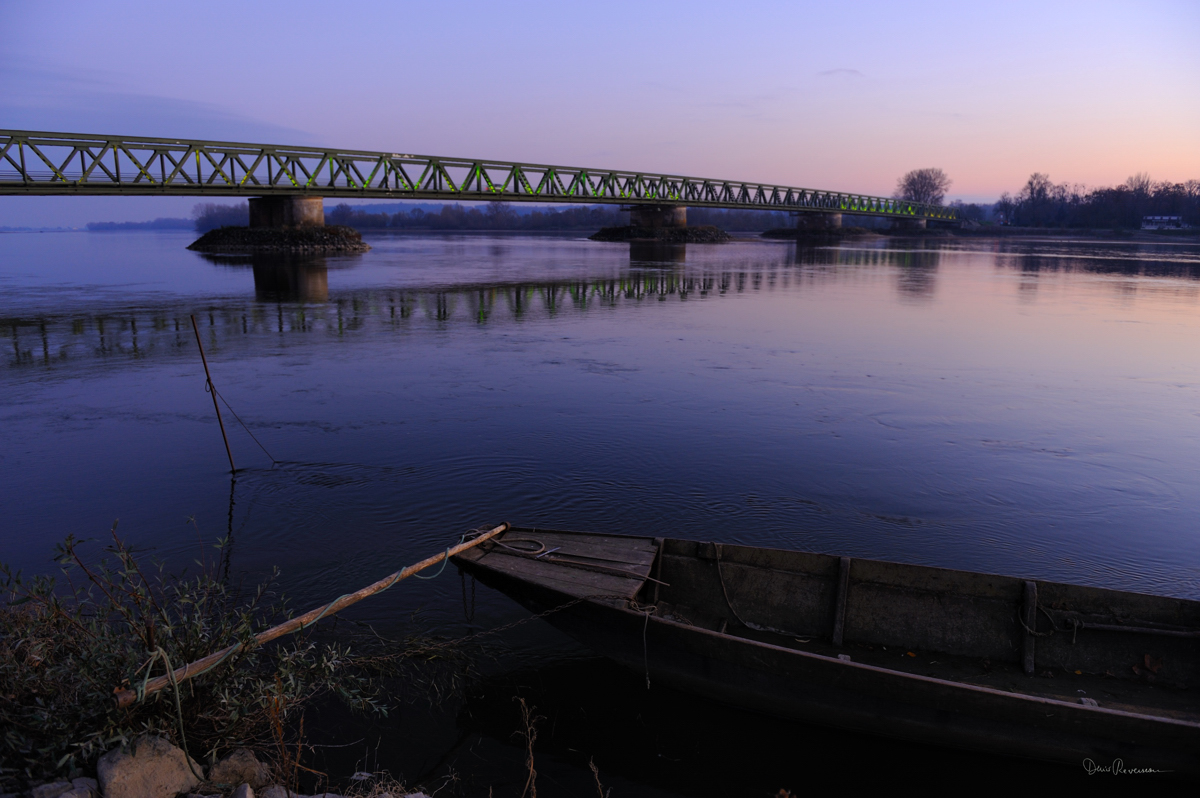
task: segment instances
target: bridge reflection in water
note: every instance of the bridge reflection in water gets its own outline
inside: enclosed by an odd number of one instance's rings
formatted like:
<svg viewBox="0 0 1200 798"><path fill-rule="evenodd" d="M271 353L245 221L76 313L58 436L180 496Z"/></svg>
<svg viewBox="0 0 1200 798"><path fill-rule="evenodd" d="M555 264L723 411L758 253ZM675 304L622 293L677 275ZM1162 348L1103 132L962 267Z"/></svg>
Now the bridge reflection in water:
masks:
<svg viewBox="0 0 1200 798"><path fill-rule="evenodd" d="M208 350L249 350L264 347L263 338L300 335L309 343L353 340L358 333L377 329L404 333L459 324L485 325L519 323L571 313L644 306L649 302L707 300L749 292L788 291L832 282L871 283L891 279L900 296L932 296L939 254L935 251L909 252L885 249L830 249L788 245L783 258L732 263L724 258L711 266L703 256L689 264L685 245L632 244L629 269L618 276L554 281L521 281L392 288L380 287L329 291L329 262L323 256L235 255L204 254L205 260L225 268L252 272L255 300L224 297L184 299L148 306L141 300L136 307L51 314L29 318L0 318L0 334L11 343L5 366L69 368L116 358L194 357L194 345L189 316L195 312ZM340 257L334 269L355 268Z"/></svg>
<svg viewBox="0 0 1200 798"><path fill-rule="evenodd" d="M498 282L329 290L329 270L354 269L353 261L312 256L296 258L206 255L206 260L224 267L252 273L255 300L224 296L175 299L149 305L144 297L130 301L130 307L86 308L29 316L0 316L0 336L9 342L9 356L0 361L0 368L46 367L68 369L115 358L195 357L189 315L195 313L206 336L206 349L262 350L281 336L303 336L307 344L351 340L374 329L402 334L451 325L491 325L521 323L565 314L663 305L664 300L705 301L748 292L794 291L835 283L866 288L887 281L900 302L926 302L936 296L941 256L956 252L952 244L945 252L927 242L904 248L891 241L885 246L813 247L793 244L759 251L739 249L740 258L712 247L696 247L690 254L684 245L638 244L629 247L629 267L616 276L580 279ZM1003 243L986 256L993 268L1018 271L1027 278L1051 271L1079 271L1177 278L1156 287L1138 289L1194 295L1200 291L1200 272L1193 261L1180 259L1049 257L1009 252ZM1125 280L1104 283L1115 291L1131 290Z"/></svg>
<svg viewBox="0 0 1200 798"><path fill-rule="evenodd" d="M900 297L928 298L935 292L939 252L886 249L812 248L794 245L772 250L770 261L757 256L738 264L698 247L695 260L689 263L685 245L637 244L630 247L630 267L617 276L553 281L524 281L437 285L408 288L372 287L329 291L330 262L320 256L203 255L212 264L253 274L254 300L222 297L169 300L149 307L143 299L130 308L84 309L31 317L0 317L0 334L11 343L5 366L68 368L118 358L194 357L194 345L189 316L195 312L208 349L254 350L281 336L304 336L307 343L353 340L360 331L387 330L402 333L462 324L483 325L519 323L571 313L644 306L649 302L710 300L748 292L788 291L837 281L864 285L888 279ZM333 269L355 268L339 257Z"/></svg>

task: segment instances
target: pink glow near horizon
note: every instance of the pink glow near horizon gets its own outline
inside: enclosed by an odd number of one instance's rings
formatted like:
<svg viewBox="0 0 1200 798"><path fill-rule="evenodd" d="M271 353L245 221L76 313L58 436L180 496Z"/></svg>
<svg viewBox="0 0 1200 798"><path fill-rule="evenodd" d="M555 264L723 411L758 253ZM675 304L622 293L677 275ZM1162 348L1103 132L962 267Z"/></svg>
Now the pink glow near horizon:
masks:
<svg viewBox="0 0 1200 798"><path fill-rule="evenodd" d="M8 8L1 64L0 127L265 141L640 169L889 195L908 169L938 165L954 179L950 198L989 201L1020 188L1031 172L1047 172L1054 181L1112 186L1141 171L1159 180L1200 179L1200 7L1193 2L965 5L960 3L858 4L851 10L822 3L678 4L360 4L338 8L310 2L173 6L144 2L104 4L46 2ZM11 198L0 203L2 217L25 216Z"/></svg>

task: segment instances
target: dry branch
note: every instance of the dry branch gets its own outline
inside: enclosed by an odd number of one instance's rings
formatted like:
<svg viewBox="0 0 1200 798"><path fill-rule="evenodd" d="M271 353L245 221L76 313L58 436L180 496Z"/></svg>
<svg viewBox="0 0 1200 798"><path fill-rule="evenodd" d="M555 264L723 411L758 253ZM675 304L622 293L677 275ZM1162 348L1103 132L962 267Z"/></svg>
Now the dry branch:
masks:
<svg viewBox="0 0 1200 798"><path fill-rule="evenodd" d="M509 528L509 524L503 523L479 536L403 569L353 593L343 596L331 604L319 607L256 635L254 639L254 645L262 645L284 635L296 632L324 617L333 615L345 608L381 591L414 574L482 543L500 534ZM171 684L173 680L177 683L201 674L218 664L240 647L240 643L225 648L175 670L173 676L168 674L151 679L146 683L143 698L161 690ZM133 689L116 689L114 693L118 707L126 707L138 700L138 692Z"/></svg>

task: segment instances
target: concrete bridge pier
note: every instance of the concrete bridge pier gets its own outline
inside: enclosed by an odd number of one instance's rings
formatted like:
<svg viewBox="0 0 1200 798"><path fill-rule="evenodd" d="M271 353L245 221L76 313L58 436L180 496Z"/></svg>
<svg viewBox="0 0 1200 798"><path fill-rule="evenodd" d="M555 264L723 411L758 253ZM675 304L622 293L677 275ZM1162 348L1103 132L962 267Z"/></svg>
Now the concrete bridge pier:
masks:
<svg viewBox="0 0 1200 798"><path fill-rule="evenodd" d="M928 220L924 218L896 218L892 220L892 230L913 230L926 229Z"/></svg>
<svg viewBox="0 0 1200 798"><path fill-rule="evenodd" d="M668 228L687 228L687 206L671 205L633 205L621 209L630 211L630 226L634 227L651 229Z"/></svg>
<svg viewBox="0 0 1200 798"><path fill-rule="evenodd" d="M797 230L820 230L838 228L842 227L842 212L797 212Z"/></svg>
<svg viewBox="0 0 1200 798"><path fill-rule="evenodd" d="M324 226L323 198L304 195L287 195L253 198L249 199L249 227L254 228L263 227L278 228L283 227Z"/></svg>

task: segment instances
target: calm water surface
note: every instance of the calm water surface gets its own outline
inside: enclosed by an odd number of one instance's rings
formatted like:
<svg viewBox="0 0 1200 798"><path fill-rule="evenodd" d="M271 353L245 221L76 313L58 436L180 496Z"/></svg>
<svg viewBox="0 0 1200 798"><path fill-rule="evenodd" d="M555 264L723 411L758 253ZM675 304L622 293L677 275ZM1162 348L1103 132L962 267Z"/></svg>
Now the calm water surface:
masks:
<svg viewBox="0 0 1200 798"><path fill-rule="evenodd" d="M1200 599L1200 247L1174 244L880 239L819 248L748 240L724 245L645 249L559 237L376 237L368 254L291 264L227 258L215 262L185 250L187 234L0 234L0 422L3 426L0 559L30 571L50 571L51 545L68 534L100 540L117 518L126 537L170 562L188 563L197 555L196 526L207 539L232 535L232 568L249 581L278 564L285 589L302 608L338 595L443 548L465 528L504 520L527 525L708 539L918 563ZM382 630L456 635L523 617L517 605L480 588L474 627L467 627L458 576L449 573L431 582L406 582L356 612ZM403 712L386 733L395 750L375 758L410 776L448 766L469 772L458 708ZM555 632L532 624L513 634L504 671L535 674L544 706L576 700L552 677L582 652ZM278 465L227 415L238 474L231 482L188 315L199 321L215 384ZM612 752L626 794L704 793L704 786L659 785L625 753ZM474 729L475 758L518 762L511 739ZM563 751L561 784L590 772Z"/></svg>

